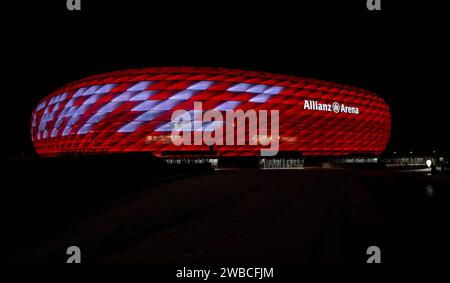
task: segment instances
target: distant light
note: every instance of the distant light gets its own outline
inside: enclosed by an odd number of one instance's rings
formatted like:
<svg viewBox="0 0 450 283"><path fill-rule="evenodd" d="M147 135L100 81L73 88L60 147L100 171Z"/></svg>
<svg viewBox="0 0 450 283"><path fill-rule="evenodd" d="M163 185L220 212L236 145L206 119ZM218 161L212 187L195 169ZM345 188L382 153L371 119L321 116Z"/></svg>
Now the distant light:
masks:
<svg viewBox="0 0 450 283"><path fill-rule="evenodd" d="M394 155L398 153L394 151L393 153Z"/></svg>
<svg viewBox="0 0 450 283"><path fill-rule="evenodd" d="M411 152L410 150L410 154L413 154L412 150Z"/></svg>
<svg viewBox="0 0 450 283"><path fill-rule="evenodd" d="M428 167L429 169L431 167L432 163L432 161L428 159L427 161L426 159L426 164Z"/></svg>

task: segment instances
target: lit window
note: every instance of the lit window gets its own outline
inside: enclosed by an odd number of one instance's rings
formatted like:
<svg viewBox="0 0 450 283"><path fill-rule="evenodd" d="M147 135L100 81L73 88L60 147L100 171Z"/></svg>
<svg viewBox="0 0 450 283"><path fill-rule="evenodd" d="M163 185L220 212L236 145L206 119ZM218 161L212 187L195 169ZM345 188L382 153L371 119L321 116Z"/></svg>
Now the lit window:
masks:
<svg viewBox="0 0 450 283"><path fill-rule="evenodd" d="M259 84L254 86L253 86L247 89L246 92L255 93L261 93L267 89L269 87L266 85Z"/></svg>
<svg viewBox="0 0 450 283"><path fill-rule="evenodd" d="M82 115L88 108L89 107L91 106L89 105L83 105L85 104L82 105L79 107L78 108L73 115L75 116L80 115Z"/></svg>
<svg viewBox="0 0 450 283"><path fill-rule="evenodd" d="M86 124L82 126L77 133L78 134L87 134L90 130L92 128L93 124Z"/></svg>
<svg viewBox="0 0 450 283"><path fill-rule="evenodd" d="M56 128L54 128L51 133L51 137L53 138L56 137L57 133L58 133L58 129Z"/></svg>
<svg viewBox="0 0 450 283"><path fill-rule="evenodd" d="M80 117L80 115L75 115L71 117L67 124L67 126L72 126L77 122Z"/></svg>
<svg viewBox="0 0 450 283"><path fill-rule="evenodd" d="M143 81L141 82L140 82L129 88L128 87L128 91L142 91L146 89L152 82L150 81Z"/></svg>
<svg viewBox="0 0 450 283"><path fill-rule="evenodd" d="M59 109L60 103L59 103L55 104L55 105L52 110L52 112L55 112Z"/></svg>
<svg viewBox="0 0 450 283"><path fill-rule="evenodd" d="M201 81L194 84L187 88L189 90L205 90L207 89L215 83L212 81Z"/></svg>
<svg viewBox="0 0 450 283"><path fill-rule="evenodd" d="M133 132L137 130L143 123L144 122L140 122L132 121L124 126L117 131L120 132Z"/></svg>
<svg viewBox="0 0 450 283"><path fill-rule="evenodd" d="M55 124L54 127L57 128L60 126L63 120L62 118L58 118L58 119Z"/></svg>
<svg viewBox="0 0 450 283"><path fill-rule="evenodd" d="M82 96L86 96L94 94L100 87L99 85L95 85L90 87L82 94Z"/></svg>
<svg viewBox="0 0 450 283"><path fill-rule="evenodd" d="M64 101L65 100L67 96L67 92L64 93L59 96L58 102Z"/></svg>
<svg viewBox="0 0 450 283"><path fill-rule="evenodd" d="M48 116L47 121L49 121L53 120L55 112L51 112Z"/></svg>
<svg viewBox="0 0 450 283"><path fill-rule="evenodd" d="M274 95L272 94L267 94L263 93L258 95L257 95L250 99L249 101L251 102L264 103Z"/></svg>
<svg viewBox="0 0 450 283"><path fill-rule="evenodd" d="M55 103L55 101L56 97L52 97L49 102L49 105L51 105Z"/></svg>
<svg viewBox="0 0 450 283"><path fill-rule="evenodd" d="M127 92L129 91L121 93L119 96L118 96L112 100L113 102L118 101L129 101L130 99L134 94L133 92Z"/></svg>
<svg viewBox="0 0 450 283"><path fill-rule="evenodd" d="M107 115L107 113L96 113L95 115L91 116L87 122L87 123L91 124L95 124L99 122L103 117Z"/></svg>
<svg viewBox="0 0 450 283"><path fill-rule="evenodd" d="M262 93L269 94L278 94L285 88L278 86L273 86L269 88Z"/></svg>
<svg viewBox="0 0 450 283"><path fill-rule="evenodd" d="M184 90L177 93L169 98L169 99L174 100L172 99L183 100L187 100L189 99L197 93L197 91L187 89L189 90Z"/></svg>
<svg viewBox="0 0 450 283"><path fill-rule="evenodd" d="M102 108L98 110L98 113L109 113L115 110L118 106L122 104L123 103L119 101L117 102L112 102L108 103L102 107Z"/></svg>
<svg viewBox="0 0 450 283"><path fill-rule="evenodd" d="M152 109L153 109L153 107L157 105L162 101L158 100L148 100L141 103L132 109L132 111L148 111Z"/></svg>
<svg viewBox="0 0 450 283"><path fill-rule="evenodd" d="M238 84L237 84L229 88L228 87L228 91L235 92L244 92L253 85L246 83L240 83Z"/></svg>
<svg viewBox="0 0 450 283"><path fill-rule="evenodd" d="M36 114L35 113L33 114L32 127L34 127L36 126Z"/></svg>
<svg viewBox="0 0 450 283"><path fill-rule="evenodd" d="M147 111L135 119L135 121L150 121L152 120L159 115L165 111Z"/></svg>
<svg viewBox="0 0 450 283"><path fill-rule="evenodd" d="M153 110L169 110L171 109L182 102L181 100L168 100L164 101L154 107Z"/></svg>
<svg viewBox="0 0 450 283"><path fill-rule="evenodd" d="M66 103L65 108L69 108L72 107L76 99L77 98L72 98Z"/></svg>
<svg viewBox="0 0 450 283"><path fill-rule="evenodd" d="M62 120L65 116L66 112L70 109L66 108L64 108L60 113L57 120Z"/></svg>
<svg viewBox="0 0 450 283"><path fill-rule="evenodd" d="M94 104L98 99L101 95L102 94L95 94L97 95L93 95L90 97L85 101L84 101L83 105L90 104Z"/></svg>
<svg viewBox="0 0 450 283"><path fill-rule="evenodd" d="M77 90L73 96L73 97L77 97L82 96L84 91L87 89L85 88L81 88Z"/></svg>
<svg viewBox="0 0 450 283"><path fill-rule="evenodd" d="M61 96L58 95L54 97L54 99L53 103L57 103L59 101L59 97Z"/></svg>
<svg viewBox="0 0 450 283"><path fill-rule="evenodd" d="M144 101L148 99L148 98L152 96L157 92L155 91L144 91L140 92L130 99L130 101Z"/></svg>
<svg viewBox="0 0 450 283"><path fill-rule="evenodd" d="M240 101L226 101L215 108L215 110L222 111L233 110L243 102Z"/></svg>
<svg viewBox="0 0 450 283"><path fill-rule="evenodd" d="M70 109L66 112L65 117L71 117L77 109L79 107L75 106L72 106L74 107L68 108Z"/></svg>
<svg viewBox="0 0 450 283"><path fill-rule="evenodd" d="M104 94L109 92L117 85L115 84L107 84L105 85L104 85L94 93L98 94Z"/></svg>
<svg viewBox="0 0 450 283"><path fill-rule="evenodd" d="M71 131L71 127L66 126L63 131L62 136L67 136Z"/></svg>
<svg viewBox="0 0 450 283"><path fill-rule="evenodd" d="M46 104L46 101L43 101L43 102L38 105L40 106L38 106L36 111L38 111L44 108Z"/></svg>

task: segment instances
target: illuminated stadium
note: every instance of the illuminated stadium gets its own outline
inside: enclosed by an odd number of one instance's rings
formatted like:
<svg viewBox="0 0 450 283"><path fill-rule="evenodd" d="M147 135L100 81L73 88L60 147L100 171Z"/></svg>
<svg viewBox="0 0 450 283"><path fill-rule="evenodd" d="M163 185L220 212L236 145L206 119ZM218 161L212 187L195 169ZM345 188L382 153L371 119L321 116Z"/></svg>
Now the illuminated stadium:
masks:
<svg viewBox="0 0 450 283"><path fill-rule="evenodd" d="M198 157L213 158L242 156L259 157L262 145L240 144L221 144L209 145L202 143L175 145L171 136L178 125L173 120L172 114L179 109L193 114L195 103L201 102L201 111L214 110L224 113L241 110L269 111L278 110L279 114L279 154L310 156L378 156L383 152L389 139L391 127L391 119L388 106L381 98L372 92L360 88L312 79L260 72L214 68L176 67L163 67L126 70L95 75L69 84L55 91L42 100L32 113L31 136L36 152L42 156L58 156L68 154L100 154L134 152L147 152L159 157L175 158ZM222 123L216 120L203 123L191 131L227 134ZM244 122L235 126L245 128L246 140L263 139L260 134L254 135L248 132L249 124ZM265 138L274 138L269 131Z"/></svg>

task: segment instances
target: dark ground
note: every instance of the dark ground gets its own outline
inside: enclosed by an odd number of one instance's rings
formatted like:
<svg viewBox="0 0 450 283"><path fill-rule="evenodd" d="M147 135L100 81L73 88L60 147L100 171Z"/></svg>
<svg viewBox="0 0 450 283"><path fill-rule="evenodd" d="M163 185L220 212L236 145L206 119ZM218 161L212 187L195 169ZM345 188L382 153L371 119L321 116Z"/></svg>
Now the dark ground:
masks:
<svg viewBox="0 0 450 283"><path fill-rule="evenodd" d="M235 262L366 262L366 247L373 245L381 247L383 262L423 262L438 261L450 252L447 227L450 205L450 179L448 175L429 176L422 172L399 172L370 169L361 170L309 168L302 170L225 170L213 172L199 168L198 172L179 170L169 175L162 165L158 170L142 167L137 171L125 165L124 169L104 170L93 165L89 168L54 171L41 166L28 176L10 174L2 176L1 220L3 245L0 250L0 261L66 262L66 247L73 245L81 247L84 262L188 262L192 263Z"/></svg>

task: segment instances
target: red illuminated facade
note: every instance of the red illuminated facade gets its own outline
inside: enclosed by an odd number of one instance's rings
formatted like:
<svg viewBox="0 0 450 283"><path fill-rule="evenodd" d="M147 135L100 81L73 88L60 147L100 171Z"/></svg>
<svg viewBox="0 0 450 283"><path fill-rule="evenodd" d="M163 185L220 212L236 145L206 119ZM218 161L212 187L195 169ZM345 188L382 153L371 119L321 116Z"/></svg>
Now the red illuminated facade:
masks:
<svg viewBox="0 0 450 283"><path fill-rule="evenodd" d="M259 72L213 68L166 67L127 70L95 75L69 84L55 91L41 101L32 114L31 135L35 149L41 156L53 156L71 153L79 154L133 152L150 152L157 156L179 157L194 156L260 156L260 146L242 145L216 145L212 147L204 145L174 145L170 138L173 127L171 120L172 113L177 110L192 110L195 102L202 102L203 110L215 109L220 111L235 110L279 110L279 153L299 153L306 156L380 155L389 141L391 120L388 106L380 97L369 91L354 87L305 78Z"/></svg>

